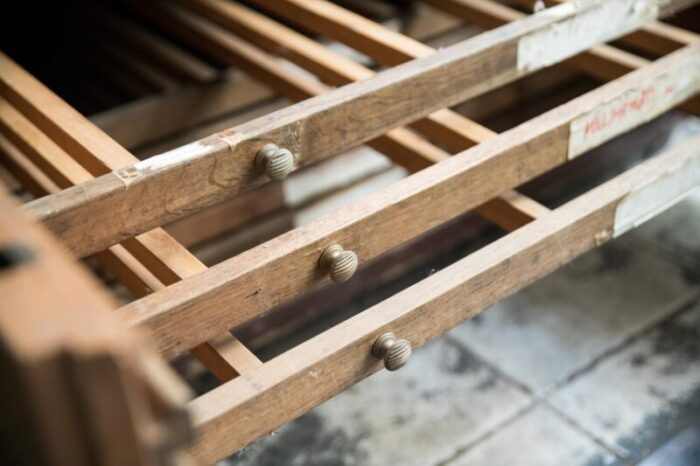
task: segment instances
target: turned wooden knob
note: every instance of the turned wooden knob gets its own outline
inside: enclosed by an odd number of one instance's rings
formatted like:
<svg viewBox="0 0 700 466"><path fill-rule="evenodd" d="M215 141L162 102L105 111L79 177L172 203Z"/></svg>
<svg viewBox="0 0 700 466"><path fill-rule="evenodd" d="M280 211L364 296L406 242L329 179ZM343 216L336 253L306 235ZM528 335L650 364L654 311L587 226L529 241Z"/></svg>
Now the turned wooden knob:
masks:
<svg viewBox="0 0 700 466"><path fill-rule="evenodd" d="M294 157L291 151L277 146L276 144L270 143L262 147L257 153L255 161L256 167L260 173L264 173L272 180L277 181L285 179L294 168Z"/></svg>
<svg viewBox="0 0 700 466"><path fill-rule="evenodd" d="M334 245L325 249L321 255L319 262L321 267L328 272L331 279L336 282L343 282L349 280L354 274L358 266L358 257L354 252L344 250L340 245Z"/></svg>
<svg viewBox="0 0 700 466"><path fill-rule="evenodd" d="M399 369L407 363L412 353L410 342L406 340L397 340L394 334L390 333L385 333L377 339L372 348L372 354L377 358L383 360L385 368L390 371L394 371Z"/></svg>

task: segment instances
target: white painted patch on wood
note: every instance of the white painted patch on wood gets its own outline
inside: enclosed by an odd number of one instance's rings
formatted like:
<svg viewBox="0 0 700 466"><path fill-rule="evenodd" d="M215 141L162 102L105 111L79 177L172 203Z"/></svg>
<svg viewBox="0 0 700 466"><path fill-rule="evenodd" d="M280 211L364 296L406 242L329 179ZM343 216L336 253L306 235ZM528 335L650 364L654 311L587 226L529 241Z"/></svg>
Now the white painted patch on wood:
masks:
<svg viewBox="0 0 700 466"><path fill-rule="evenodd" d="M698 189L700 185L700 157L695 157L680 164L676 164L643 185L635 188L619 203L616 209L613 236L617 237L638 226L672 206Z"/></svg>
<svg viewBox="0 0 700 466"><path fill-rule="evenodd" d="M145 173L175 166L211 152L211 146L197 141L192 143L185 145L159 155L154 156L139 162L129 167L116 171L115 175L122 181L126 188L143 177Z"/></svg>
<svg viewBox="0 0 700 466"><path fill-rule="evenodd" d="M700 62L695 60L656 79L641 82L632 89L612 100L603 104L573 120L570 127L568 158L572 159L601 144L617 136L652 119L700 91Z"/></svg>
<svg viewBox="0 0 700 466"><path fill-rule="evenodd" d="M151 157L135 164L134 167L141 171L153 171L176 165L187 161L202 155L211 151L211 146L210 146L198 141L182 146L162 154Z"/></svg>
<svg viewBox="0 0 700 466"><path fill-rule="evenodd" d="M585 50L634 30L657 17L661 0L579 0L569 2L546 10L538 14L546 17L550 17L556 22L550 26L526 35L518 42L518 70L523 72L535 70L552 65Z"/></svg>

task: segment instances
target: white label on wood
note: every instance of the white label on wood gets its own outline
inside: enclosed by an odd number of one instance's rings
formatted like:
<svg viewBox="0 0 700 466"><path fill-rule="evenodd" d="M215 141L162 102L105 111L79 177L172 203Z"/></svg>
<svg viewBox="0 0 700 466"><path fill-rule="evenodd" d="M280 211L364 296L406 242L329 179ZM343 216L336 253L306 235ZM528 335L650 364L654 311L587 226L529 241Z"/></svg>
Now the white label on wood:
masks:
<svg viewBox="0 0 700 466"><path fill-rule="evenodd" d="M568 158L572 159L612 138L644 123L652 119L700 91L700 61L694 60L655 79L640 82L635 87L573 120L570 127Z"/></svg>
<svg viewBox="0 0 700 466"><path fill-rule="evenodd" d="M694 157L684 163L669 167L666 171L643 185L635 188L619 203L616 209L613 233L614 237L618 237L629 230L634 228L667 209L697 189L700 184L700 157Z"/></svg>
<svg viewBox="0 0 700 466"><path fill-rule="evenodd" d="M533 71L559 62L578 53L637 29L644 24L656 18L658 14L658 5L662 0L580 0L568 2L546 10L538 14L556 21L554 24L526 35L518 42L518 71Z"/></svg>

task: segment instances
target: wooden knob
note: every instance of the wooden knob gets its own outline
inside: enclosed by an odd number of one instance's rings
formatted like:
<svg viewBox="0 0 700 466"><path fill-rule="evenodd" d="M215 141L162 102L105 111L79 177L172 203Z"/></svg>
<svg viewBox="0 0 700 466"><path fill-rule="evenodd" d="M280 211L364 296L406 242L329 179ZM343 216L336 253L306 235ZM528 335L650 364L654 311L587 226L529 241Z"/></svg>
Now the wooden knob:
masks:
<svg viewBox="0 0 700 466"><path fill-rule="evenodd" d="M385 368L390 371L398 370L406 364L412 353L410 342L406 340L396 340L395 334L389 333L385 333L377 339L372 348L372 354L377 358L383 360Z"/></svg>
<svg viewBox="0 0 700 466"><path fill-rule="evenodd" d="M325 249L321 255L319 263L329 274L331 279L336 282L343 282L349 280L354 274L357 269L359 261L357 256L354 252L344 250L340 245L334 245Z"/></svg>
<svg viewBox="0 0 700 466"><path fill-rule="evenodd" d="M294 168L294 157L291 151L277 146L276 144L270 143L262 147L258 152L256 156L255 163L258 171L265 174L272 180L277 181L285 179Z"/></svg>

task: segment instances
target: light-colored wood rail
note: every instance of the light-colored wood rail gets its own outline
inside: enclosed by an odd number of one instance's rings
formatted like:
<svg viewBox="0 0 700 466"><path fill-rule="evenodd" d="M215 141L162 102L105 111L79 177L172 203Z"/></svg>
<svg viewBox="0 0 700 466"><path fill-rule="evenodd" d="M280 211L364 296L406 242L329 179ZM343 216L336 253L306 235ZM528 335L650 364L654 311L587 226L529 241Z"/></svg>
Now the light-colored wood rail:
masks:
<svg viewBox="0 0 700 466"><path fill-rule="evenodd" d="M263 80L269 86L288 98L299 101L330 92L331 88L315 80L289 70L280 60L270 57L258 48L247 42L243 41L208 22L170 4L164 5L162 11L149 8L145 10L154 20L174 33L178 34L197 45L211 56L228 65L232 62L249 74ZM391 156L394 161L412 171L417 171L447 158L449 154L442 149L431 144L409 130L396 128L368 143L376 149Z"/></svg>
<svg viewBox="0 0 700 466"><path fill-rule="evenodd" d="M21 112L4 99L0 99L0 130L19 151L25 154L60 188L66 188L94 179L87 166L91 167L98 173L116 169L134 162L135 157L127 152L6 56L0 53L0 66L12 92L4 93L5 89L0 86L0 94L12 97L15 102L20 102L25 112ZM162 288L184 278L206 271L207 267L203 264L162 229L157 229L127 240L119 247L100 254L103 261L111 267L137 297ZM248 367L257 358L238 343L234 337L224 331L215 341L193 348L193 353L222 381L229 380L240 373L237 366ZM83 157L75 161L71 150L82 146L86 151L95 149L110 150L110 152L83 153ZM46 134L46 127L66 137L57 139ZM137 259L151 274L144 274L140 267L135 265ZM67 118L54 122L54 118Z"/></svg>
<svg viewBox="0 0 700 466"><path fill-rule="evenodd" d="M521 184L618 135L666 111L700 91L700 44L694 44L670 55L483 143L409 177L367 198L225 261L200 274L126 306L123 311L130 316L134 324L146 326L156 335L160 351L171 357L209 338L224 328L233 328L323 281L326 275L318 268L319 256L325 247L335 243L356 252L362 261L367 261L453 217L470 210L496 195ZM237 302L237 312L232 314L224 303ZM621 109L631 109L621 119ZM610 114L618 115L611 121Z"/></svg>
<svg viewBox="0 0 700 466"><path fill-rule="evenodd" d="M660 55L664 55L670 53L691 43L700 39L697 33L662 22L653 22L619 39L619 42L633 46L641 50ZM535 0L515 0L521 5L532 8L535 4ZM545 3L548 7L555 6L570 0L546 0Z"/></svg>
<svg viewBox="0 0 700 466"><path fill-rule="evenodd" d="M265 16L234 2L216 1L195 1L181 2L213 21L271 53L279 54L316 75L322 80L335 86L341 86L373 77L375 73L367 67L341 56L318 43ZM452 152L458 152L493 136L494 133L476 122L464 118L449 110L440 110L411 124ZM433 49L401 34L406 40L420 45L419 51L403 60L393 60L379 63L391 66L435 53ZM378 28L384 27L374 22L366 20Z"/></svg>
<svg viewBox="0 0 700 466"><path fill-rule="evenodd" d="M684 29L662 22L652 22L641 29L621 39L626 43L639 47L643 50L661 55L667 54L693 42L700 40L700 35L692 31Z"/></svg>
<svg viewBox="0 0 700 466"><path fill-rule="evenodd" d="M380 369L382 364L370 354L373 343L383 333L390 332L408 340L415 349L583 253L626 231L631 225L620 220L638 221L658 208L667 208L700 184L700 137L696 137L586 193L549 214L502 238L416 284L273 359L242 377L213 390L188 403L199 433L198 440L190 451L200 462L211 463L239 449ZM628 217L626 206L640 193L654 193L655 202L644 202L638 216ZM256 419L241 426L239 419Z"/></svg>
<svg viewBox="0 0 700 466"><path fill-rule="evenodd" d="M398 64L418 54L427 54L432 51L424 45L386 29L363 17L352 13L325 0L253 0L256 4L289 20L313 26L316 31L350 45L383 63ZM425 3L486 28L495 28L528 17L523 13L490 0L425 0ZM582 71L607 80L619 77L622 73L618 71L621 62L628 69L630 63L640 67L648 61L617 49L606 46L601 46L584 53L587 60L573 59ZM338 24L350 25L339 29ZM597 66L589 66L593 62Z"/></svg>
<svg viewBox="0 0 700 466"><path fill-rule="evenodd" d="M230 2L214 1L191 1L186 3L207 17L269 51L282 51L283 55L333 85L343 85L373 76L374 72L333 52L296 32L252 10ZM449 141L448 145L455 151L463 150L496 135L494 132L449 110L442 110L427 117L424 133L436 140ZM487 203L477 209L481 215L508 230L514 230L548 211L544 206L515 192L510 192L507 196ZM412 153L419 160L406 165L407 169L414 171L437 162L431 154L421 153L421 146L413 146L413 138L406 140L403 133L394 132L389 138L403 147L401 153ZM392 153L381 142L373 145L392 159ZM244 57L237 55L231 58L234 63L240 64ZM187 26L180 23L173 28L177 31L183 31ZM266 82L267 74L258 77ZM406 159L401 156L399 163Z"/></svg>
<svg viewBox="0 0 700 466"><path fill-rule="evenodd" d="M647 64L649 60L609 45L600 45L588 51L572 57L565 62L597 79L607 80L614 79ZM491 28L524 18L528 15L509 7L489 0L421 0L425 3L485 28ZM635 33L642 34L642 42L647 43L651 40L649 34L641 32L645 26L650 31L656 26L658 33L664 34L662 23L652 23L639 28ZM700 99L693 99L682 106L683 110L696 115L700 115ZM674 50L694 42L689 35L675 37L677 41ZM603 25L610 22L601 19ZM556 3L566 3L564 0Z"/></svg>
<svg viewBox="0 0 700 466"><path fill-rule="evenodd" d="M27 207L32 214L43 221L78 256L89 254L250 188L262 180L254 167L254 156L265 143L272 141L291 150L301 165L316 161L372 139L390 130L472 97L584 50L602 41L611 40L655 18L695 3L697 0L670 0L661 3L651 16L634 17L622 27L610 28L595 36L577 35L578 40L563 43L554 56L531 52L550 40L547 35L554 24L571 24L577 13L564 5L550 9L557 14L536 15L511 23L430 55L380 73L373 77L316 97L182 148L122 169L84 184L32 202ZM586 0L586 7L616 5L620 0ZM83 231L91 231L91 237L84 238ZM138 213L132 208L139 204Z"/></svg>

